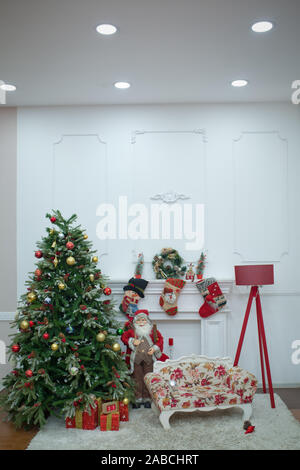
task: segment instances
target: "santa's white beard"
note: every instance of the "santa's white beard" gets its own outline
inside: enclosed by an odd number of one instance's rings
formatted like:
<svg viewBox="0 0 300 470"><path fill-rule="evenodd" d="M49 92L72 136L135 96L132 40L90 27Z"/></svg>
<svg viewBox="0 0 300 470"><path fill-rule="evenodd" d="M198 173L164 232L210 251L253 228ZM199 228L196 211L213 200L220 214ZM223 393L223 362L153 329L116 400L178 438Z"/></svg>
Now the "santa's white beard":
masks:
<svg viewBox="0 0 300 470"><path fill-rule="evenodd" d="M134 327L137 337L142 337L149 336L152 330L152 325L149 323L148 323L143 326L140 326L136 324Z"/></svg>

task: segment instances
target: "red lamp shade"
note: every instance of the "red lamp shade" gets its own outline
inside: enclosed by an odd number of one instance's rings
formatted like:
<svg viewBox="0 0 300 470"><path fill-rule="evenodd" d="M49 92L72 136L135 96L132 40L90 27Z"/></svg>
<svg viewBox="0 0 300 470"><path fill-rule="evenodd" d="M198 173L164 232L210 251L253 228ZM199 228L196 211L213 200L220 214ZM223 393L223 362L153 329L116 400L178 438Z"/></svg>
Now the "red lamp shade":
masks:
<svg viewBox="0 0 300 470"><path fill-rule="evenodd" d="M236 285L244 285L257 286L274 284L274 265L244 265L242 266L235 266L235 275Z"/></svg>

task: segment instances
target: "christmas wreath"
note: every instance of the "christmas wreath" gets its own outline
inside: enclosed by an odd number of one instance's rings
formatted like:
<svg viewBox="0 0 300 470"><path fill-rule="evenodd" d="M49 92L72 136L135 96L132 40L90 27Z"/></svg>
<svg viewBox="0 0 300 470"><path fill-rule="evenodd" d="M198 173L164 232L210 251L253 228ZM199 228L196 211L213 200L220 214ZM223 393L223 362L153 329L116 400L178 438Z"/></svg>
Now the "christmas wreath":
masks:
<svg viewBox="0 0 300 470"><path fill-rule="evenodd" d="M184 275L186 271L186 266L182 266L183 262L183 259L175 249L171 248L163 248L159 254L154 256L152 263L153 268L155 273L156 279L177 278Z"/></svg>

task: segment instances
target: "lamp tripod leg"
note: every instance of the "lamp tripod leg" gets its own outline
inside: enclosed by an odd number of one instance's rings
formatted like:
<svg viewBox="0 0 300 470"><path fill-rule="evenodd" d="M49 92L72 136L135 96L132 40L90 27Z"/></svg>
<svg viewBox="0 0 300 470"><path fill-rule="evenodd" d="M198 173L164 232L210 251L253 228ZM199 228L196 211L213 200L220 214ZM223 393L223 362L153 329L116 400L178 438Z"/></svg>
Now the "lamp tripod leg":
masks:
<svg viewBox="0 0 300 470"><path fill-rule="evenodd" d="M259 293L257 293L256 300L256 308L257 320L258 334L259 350L260 354L261 370L262 378L263 392L266 393L265 373L264 372L264 362L263 351L262 338L261 329L260 318L258 312L258 299Z"/></svg>
<svg viewBox="0 0 300 470"><path fill-rule="evenodd" d="M246 329L252 304L253 299L257 291L257 287L256 286L252 286L250 292L247 306L240 336L238 345L234 362L234 366L237 366L239 361L241 351L244 339Z"/></svg>
<svg viewBox="0 0 300 470"><path fill-rule="evenodd" d="M275 403L273 389L271 374L269 360L267 346L265 332L263 318L261 305L259 293L258 294L256 300L257 309L257 313L259 318L260 329L263 348L265 360L266 369L268 381L270 398L271 406L273 408L275 408Z"/></svg>

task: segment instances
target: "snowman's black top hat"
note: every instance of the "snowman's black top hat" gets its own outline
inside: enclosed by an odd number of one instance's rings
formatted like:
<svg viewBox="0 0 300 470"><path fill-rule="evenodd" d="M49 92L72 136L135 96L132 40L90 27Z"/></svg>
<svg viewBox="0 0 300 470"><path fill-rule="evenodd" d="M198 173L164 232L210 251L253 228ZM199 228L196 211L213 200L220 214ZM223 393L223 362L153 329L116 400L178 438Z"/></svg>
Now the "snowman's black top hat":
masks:
<svg viewBox="0 0 300 470"><path fill-rule="evenodd" d="M135 292L142 298L144 298L144 291L146 288L148 284L148 281L145 280L140 278L131 278L128 282L126 286L122 287L124 291L129 290L131 290Z"/></svg>

